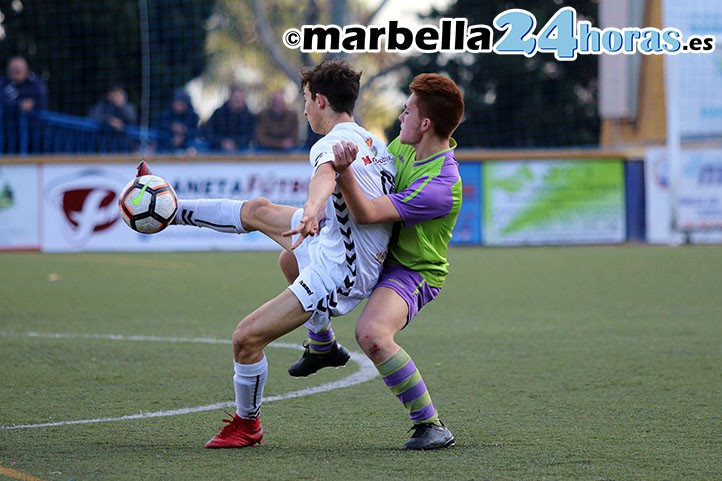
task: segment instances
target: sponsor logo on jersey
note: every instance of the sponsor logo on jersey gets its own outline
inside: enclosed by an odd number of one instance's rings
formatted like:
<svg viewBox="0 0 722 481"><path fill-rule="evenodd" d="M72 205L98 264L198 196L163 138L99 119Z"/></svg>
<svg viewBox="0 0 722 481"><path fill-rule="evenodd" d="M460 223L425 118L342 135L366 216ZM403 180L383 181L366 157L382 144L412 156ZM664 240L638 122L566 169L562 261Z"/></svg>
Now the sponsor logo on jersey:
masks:
<svg viewBox="0 0 722 481"><path fill-rule="evenodd" d="M388 162L393 162L394 158L391 154L384 155L380 157L378 155L378 150L374 147L372 156L362 156L361 159L365 167L372 164L382 165Z"/></svg>
<svg viewBox="0 0 722 481"><path fill-rule="evenodd" d="M373 143L373 139L370 137L365 140L365 142L367 146L371 151L374 157L378 155L378 149Z"/></svg>

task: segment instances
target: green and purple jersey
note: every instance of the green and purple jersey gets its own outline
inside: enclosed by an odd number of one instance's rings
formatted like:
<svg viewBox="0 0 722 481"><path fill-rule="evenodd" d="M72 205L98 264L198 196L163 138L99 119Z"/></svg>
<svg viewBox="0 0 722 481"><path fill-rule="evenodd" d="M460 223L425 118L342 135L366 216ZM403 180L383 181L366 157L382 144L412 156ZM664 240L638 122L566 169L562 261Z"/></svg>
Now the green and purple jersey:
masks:
<svg viewBox="0 0 722 481"><path fill-rule="evenodd" d="M394 155L397 169L396 180L396 193L388 195L400 215L402 220L394 225L387 261L387 265L399 265L418 272L430 286L440 288L443 284L448 273L447 250L461 205L462 197L462 184L457 162L454 155L456 141L452 139L450 148L423 159L417 160L414 148L408 145L402 145L397 138L388 145L388 151Z"/></svg>

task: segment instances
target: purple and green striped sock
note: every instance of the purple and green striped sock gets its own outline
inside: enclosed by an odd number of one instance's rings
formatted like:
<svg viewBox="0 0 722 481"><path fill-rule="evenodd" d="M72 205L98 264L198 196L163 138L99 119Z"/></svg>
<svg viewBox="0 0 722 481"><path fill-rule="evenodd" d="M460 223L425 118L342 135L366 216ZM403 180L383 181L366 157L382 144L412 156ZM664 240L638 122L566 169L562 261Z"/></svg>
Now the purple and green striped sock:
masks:
<svg viewBox="0 0 722 481"><path fill-rule="evenodd" d="M319 332L315 332L307 328L309 344L309 349L312 354L326 354L331 350L335 342L335 334L330 324L327 328Z"/></svg>
<svg viewBox="0 0 722 481"><path fill-rule="evenodd" d="M400 349L396 354L376 367L386 385L403 404L409 413L412 423L416 424L423 423L439 423L438 415L424 382L412 359L404 350Z"/></svg>

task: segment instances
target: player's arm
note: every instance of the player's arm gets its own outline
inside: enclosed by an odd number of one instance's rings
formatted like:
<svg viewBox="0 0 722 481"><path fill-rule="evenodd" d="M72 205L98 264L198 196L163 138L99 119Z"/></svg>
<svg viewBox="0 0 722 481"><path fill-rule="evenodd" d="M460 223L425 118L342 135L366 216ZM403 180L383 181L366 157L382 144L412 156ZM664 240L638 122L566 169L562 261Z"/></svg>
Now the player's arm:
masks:
<svg viewBox="0 0 722 481"><path fill-rule="evenodd" d="M303 208L304 212L303 216L296 228L283 233L282 236L291 236L299 233L299 238L292 247L293 250L302 242L305 237L316 235L319 230L319 224L318 215L321 209L324 207L327 200L334 191L336 186L336 173L331 162L326 162L318 166L309 184L308 192L308 196Z"/></svg>
<svg viewBox="0 0 722 481"><path fill-rule="evenodd" d="M335 189L336 185L336 173L331 162L327 162L318 166L316 171L311 179L309 184L307 201L304 205L304 218L309 213L317 214L325 205L326 202Z"/></svg>
<svg viewBox="0 0 722 481"><path fill-rule="evenodd" d="M334 167L339 174L337 181L346 202L348 208L355 221L359 224L374 224L401 221L402 217L388 196L382 196L372 199L368 199L359 186L354 176L353 169L348 168L355 159L358 152L358 146L351 142L343 141L334 145Z"/></svg>

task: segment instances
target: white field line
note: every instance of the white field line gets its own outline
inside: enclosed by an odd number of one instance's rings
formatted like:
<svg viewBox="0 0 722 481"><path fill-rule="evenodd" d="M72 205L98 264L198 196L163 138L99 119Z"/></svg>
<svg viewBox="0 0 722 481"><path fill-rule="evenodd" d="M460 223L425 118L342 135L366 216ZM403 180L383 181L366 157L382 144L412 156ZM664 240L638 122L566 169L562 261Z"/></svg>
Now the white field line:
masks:
<svg viewBox="0 0 722 481"><path fill-rule="evenodd" d="M220 409L234 406L235 402L223 402L206 405L161 411L144 412L116 417L110 417L20 425L0 426L0 431L9 430L99 423L115 421L122 421L174 416ZM377 376L377 371L372 362L362 353L350 352L352 361L359 365L359 370L340 380L291 392L270 396L264 398L265 403L307 396L344 388L365 382ZM183 343L230 344L230 340L210 338L193 338L150 336L139 336L84 334L27 332L29 333L13 333L0 331L0 337L15 337L61 339L76 339L161 342ZM289 343L273 343L268 346L301 350L300 346Z"/></svg>

